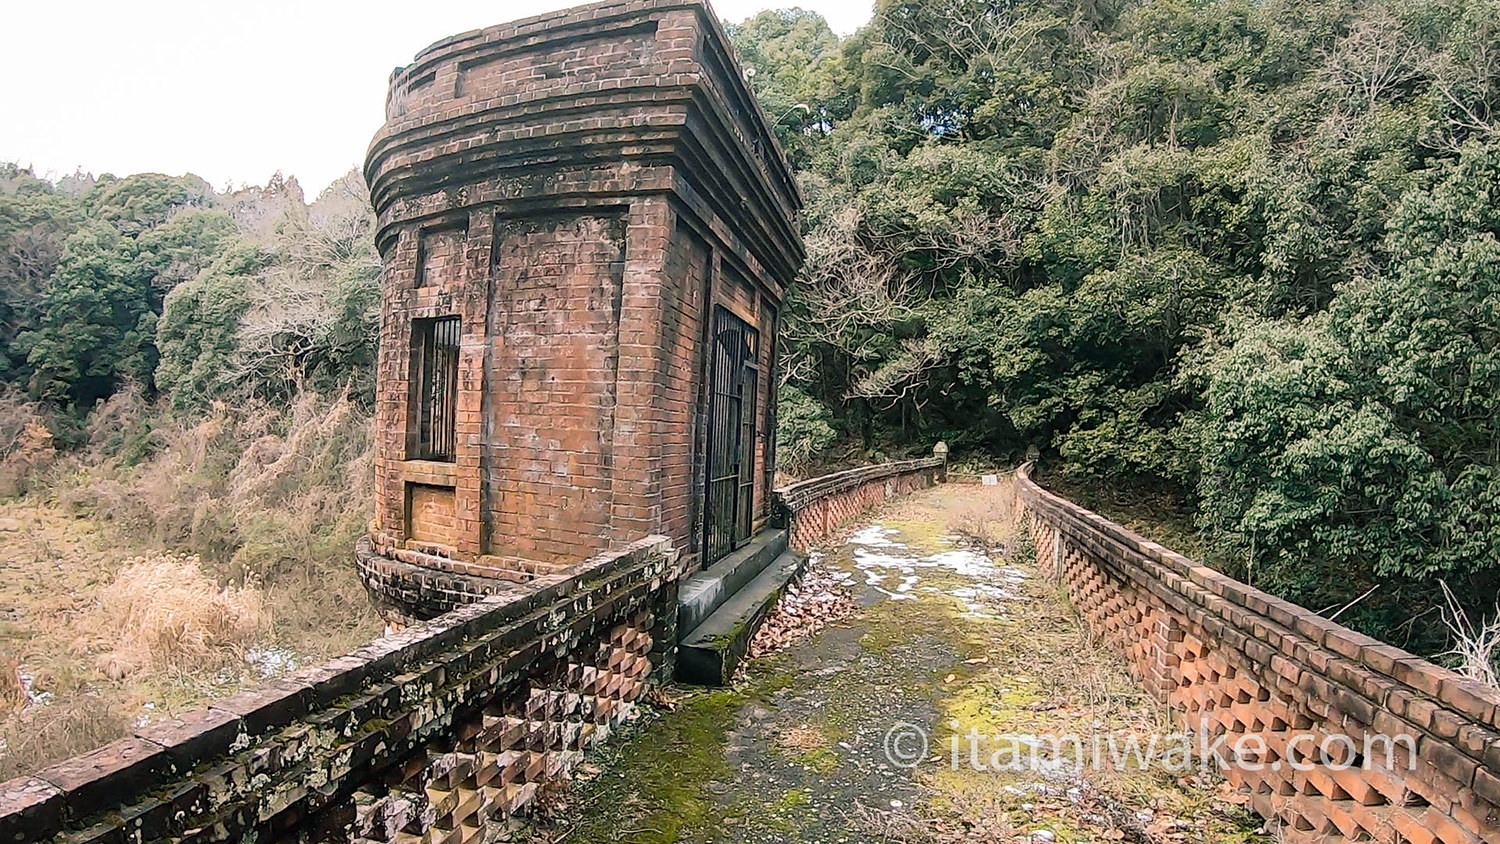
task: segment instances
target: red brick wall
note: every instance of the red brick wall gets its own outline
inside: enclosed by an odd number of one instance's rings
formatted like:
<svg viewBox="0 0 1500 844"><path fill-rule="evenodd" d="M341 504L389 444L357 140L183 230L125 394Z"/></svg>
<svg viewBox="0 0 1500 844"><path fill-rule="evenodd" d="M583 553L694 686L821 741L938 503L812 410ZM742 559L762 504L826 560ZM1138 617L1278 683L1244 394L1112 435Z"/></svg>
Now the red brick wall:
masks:
<svg viewBox="0 0 1500 844"><path fill-rule="evenodd" d="M482 527L479 494L480 401L485 349L487 304L482 296L489 263L493 210L458 211L400 229L387 244L376 401L376 510L373 527L376 534L397 542L407 540L408 520L405 505L413 482L454 488L454 526L445 543L422 542L424 546L471 557L481 553ZM414 320L458 315L461 328L455 459L451 464L408 463L413 443L413 418L417 373L413 372Z"/></svg>
<svg viewBox="0 0 1500 844"><path fill-rule="evenodd" d="M585 556L602 547L610 536L617 369L621 352L618 333L625 260L625 224L623 215L586 214L500 221L495 234L481 425L481 464L489 553L535 560Z"/></svg>
<svg viewBox="0 0 1500 844"><path fill-rule="evenodd" d="M442 560L517 574L588 555L632 536L665 532L692 556L701 541L705 380L703 344L712 305L724 302L761 330L756 434L773 437L775 311L803 256L794 218L801 199L771 133L730 56L727 38L705 5L689 0L632 0L555 13L444 39L392 75L386 123L372 143L366 165L386 275L377 406L377 504L370 545L393 560ZM412 320L453 315L461 319L456 445L453 462L411 461ZM405 504L413 484L453 489L452 531L410 536ZM763 440L756 449L756 511L761 522L768 512L771 449Z"/></svg>
<svg viewBox="0 0 1500 844"><path fill-rule="evenodd" d="M375 531L389 543L406 541L407 515L401 507L410 484L434 482L408 460L413 393L411 320L458 314L462 325L457 455L451 470L457 490L454 534L448 542L421 541L422 547L467 559L488 556L549 561L587 555L610 545L613 536L660 530L688 548L698 547L704 467L698 457L704 440L706 375L702 352L707 302L718 302L746 318L760 330L755 457L757 527L769 516L770 438L774 436L775 293L719 257L731 252L715 233L703 234L693 216L661 199L642 197L625 208L505 217L493 206L482 206L459 218L401 231L388 254L386 312L383 319L377 472L381 489Z"/></svg>
<svg viewBox="0 0 1500 844"><path fill-rule="evenodd" d="M1260 771L1223 765L1228 781L1244 790L1255 810L1282 823L1285 841L1368 840L1417 844L1473 844L1500 841L1500 693L1213 571L1038 487L1023 467L1015 480L1041 570L1064 585L1078 613L1125 657L1134 674L1167 706L1179 726L1236 741L1252 735L1270 750ZM1324 760L1292 737L1308 733L1317 737L1348 736L1359 749L1374 735L1415 740L1416 755L1379 753L1376 765L1341 770L1344 759ZM1293 770L1291 760L1311 770Z"/></svg>
<svg viewBox="0 0 1500 844"><path fill-rule="evenodd" d="M463 277L464 250L467 237L466 225L451 228L430 230L420 233L418 286L442 285L462 281Z"/></svg>
<svg viewBox="0 0 1500 844"><path fill-rule="evenodd" d="M790 547L803 552L836 537L866 513L886 501L946 481L946 458L936 457L864 466L798 482L775 491L777 521L788 530Z"/></svg>
<svg viewBox="0 0 1500 844"><path fill-rule="evenodd" d="M422 484L411 484L408 488L409 532L412 539L422 543L444 544L450 541L456 530L454 499L454 489Z"/></svg>
<svg viewBox="0 0 1500 844"><path fill-rule="evenodd" d="M628 78L639 68L653 64L657 27L652 23L625 30L613 30L595 37L578 39L549 50L495 55L458 63L453 101L488 100L508 92L516 92L514 96L544 97L563 92L580 83L600 83Z"/></svg>

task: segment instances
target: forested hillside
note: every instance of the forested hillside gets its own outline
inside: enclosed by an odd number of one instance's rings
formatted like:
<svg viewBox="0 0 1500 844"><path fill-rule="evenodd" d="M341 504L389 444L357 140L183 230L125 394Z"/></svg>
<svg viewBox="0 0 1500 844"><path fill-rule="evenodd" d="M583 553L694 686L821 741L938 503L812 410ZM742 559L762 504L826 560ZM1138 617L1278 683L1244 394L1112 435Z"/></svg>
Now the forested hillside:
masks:
<svg viewBox="0 0 1500 844"><path fill-rule="evenodd" d="M1440 580L1473 608L1492 611L1500 553L1500 41L1500 6L1491 0L1128 2L882 1L871 25L841 43L815 14L769 11L734 29L760 97L801 170L810 258L788 322L782 454L815 459L813 447L851 438L868 448L945 439L959 450L1019 459L1032 452L1079 487L1162 492L1191 506L1217 564L1315 609L1333 612L1374 588L1340 619L1417 647L1441 647Z"/></svg>
<svg viewBox="0 0 1500 844"><path fill-rule="evenodd" d="M752 84L801 174L809 260L790 303L783 358L780 459L793 470L926 448L943 438L965 459L1005 463L1036 455L1047 472L1082 489L1145 493L1189 507L1215 564L1320 611L1365 629L1430 652L1445 648L1443 582L1472 613L1493 612L1500 566L1500 37L1498 0L1220 0L1213 2L882 0L870 25L842 40L810 12L766 12L731 29ZM331 566L365 514L367 441L379 275L364 187L353 173L307 206L293 179L222 195L192 176L76 177L49 183L14 165L0 172L0 495L42 497L203 559L220 581ZM315 473L251 481L240 466L253 461ZM192 465L186 485L167 485L168 466ZM327 493L313 505L293 495L296 486ZM340 526L308 545L318 518ZM303 562L288 564L274 549L291 543ZM130 503L170 491L171 504Z"/></svg>
<svg viewBox="0 0 1500 844"><path fill-rule="evenodd" d="M296 182L276 177L266 186L219 196L199 178L141 174L124 178L80 176L53 185L11 164L0 175L0 379L51 410L64 429L128 382L168 397L178 409L201 408L214 399L253 397L286 400L299 383L326 389L349 386L367 402L372 395L373 333L379 297L379 261L372 244L373 219L361 177L351 171L308 207Z"/></svg>

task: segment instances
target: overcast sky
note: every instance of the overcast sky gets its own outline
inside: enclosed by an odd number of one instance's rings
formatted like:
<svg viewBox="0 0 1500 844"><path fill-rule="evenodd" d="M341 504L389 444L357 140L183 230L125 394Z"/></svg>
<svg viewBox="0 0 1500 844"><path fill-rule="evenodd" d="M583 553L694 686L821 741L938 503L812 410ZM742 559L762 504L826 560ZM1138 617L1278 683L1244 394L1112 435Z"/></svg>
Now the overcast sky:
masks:
<svg viewBox="0 0 1500 844"><path fill-rule="evenodd" d="M277 170L297 177L310 198L362 159L370 138L382 122L387 75L428 44L448 35L572 5L571 0L368 0L361 2L322 0L147 0L140 2L57 0L23 0L7 5L0 43L0 76L8 83L0 118L0 160L34 166L39 175L65 175L74 171L196 173L216 186L263 183ZM738 22L762 9L798 5L821 12L837 32L848 35L868 21L874 0L713 0L721 19Z"/></svg>

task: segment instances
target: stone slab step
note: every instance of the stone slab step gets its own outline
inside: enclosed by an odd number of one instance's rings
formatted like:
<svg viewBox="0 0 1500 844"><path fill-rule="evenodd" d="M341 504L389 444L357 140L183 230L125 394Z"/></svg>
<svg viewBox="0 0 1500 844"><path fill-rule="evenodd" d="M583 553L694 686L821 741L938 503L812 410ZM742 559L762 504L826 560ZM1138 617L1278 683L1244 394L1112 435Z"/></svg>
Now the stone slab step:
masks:
<svg viewBox="0 0 1500 844"><path fill-rule="evenodd" d="M788 586L807 566L807 557L788 551L783 553L751 581L727 600L701 624L685 636L680 643L677 668L678 678L685 682L713 685L726 685L734 673L758 627L770 613Z"/></svg>
<svg viewBox="0 0 1500 844"><path fill-rule="evenodd" d="M757 576L788 548L788 536L784 529L761 531L744 546L727 555L705 570L694 575L683 582L679 588L678 630L685 632L694 630L736 593Z"/></svg>

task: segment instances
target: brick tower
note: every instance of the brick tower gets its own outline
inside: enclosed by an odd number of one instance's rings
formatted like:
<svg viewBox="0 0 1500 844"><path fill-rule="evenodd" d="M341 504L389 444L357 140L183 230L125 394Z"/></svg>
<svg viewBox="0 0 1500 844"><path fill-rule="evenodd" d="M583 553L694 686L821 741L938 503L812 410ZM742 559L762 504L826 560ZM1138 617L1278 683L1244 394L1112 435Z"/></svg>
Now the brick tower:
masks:
<svg viewBox="0 0 1500 844"><path fill-rule="evenodd" d="M376 511L370 534L357 548L360 571L389 620L425 618L539 572L553 571L650 534L668 535L691 569L720 557L760 530L768 515L774 462L775 340L782 296L804 257L796 220L801 201L792 174L712 12L698 0L634 0L585 6L457 35L430 46L391 76L386 123L371 144L365 170L378 220L377 244L385 266L376 426Z"/></svg>

